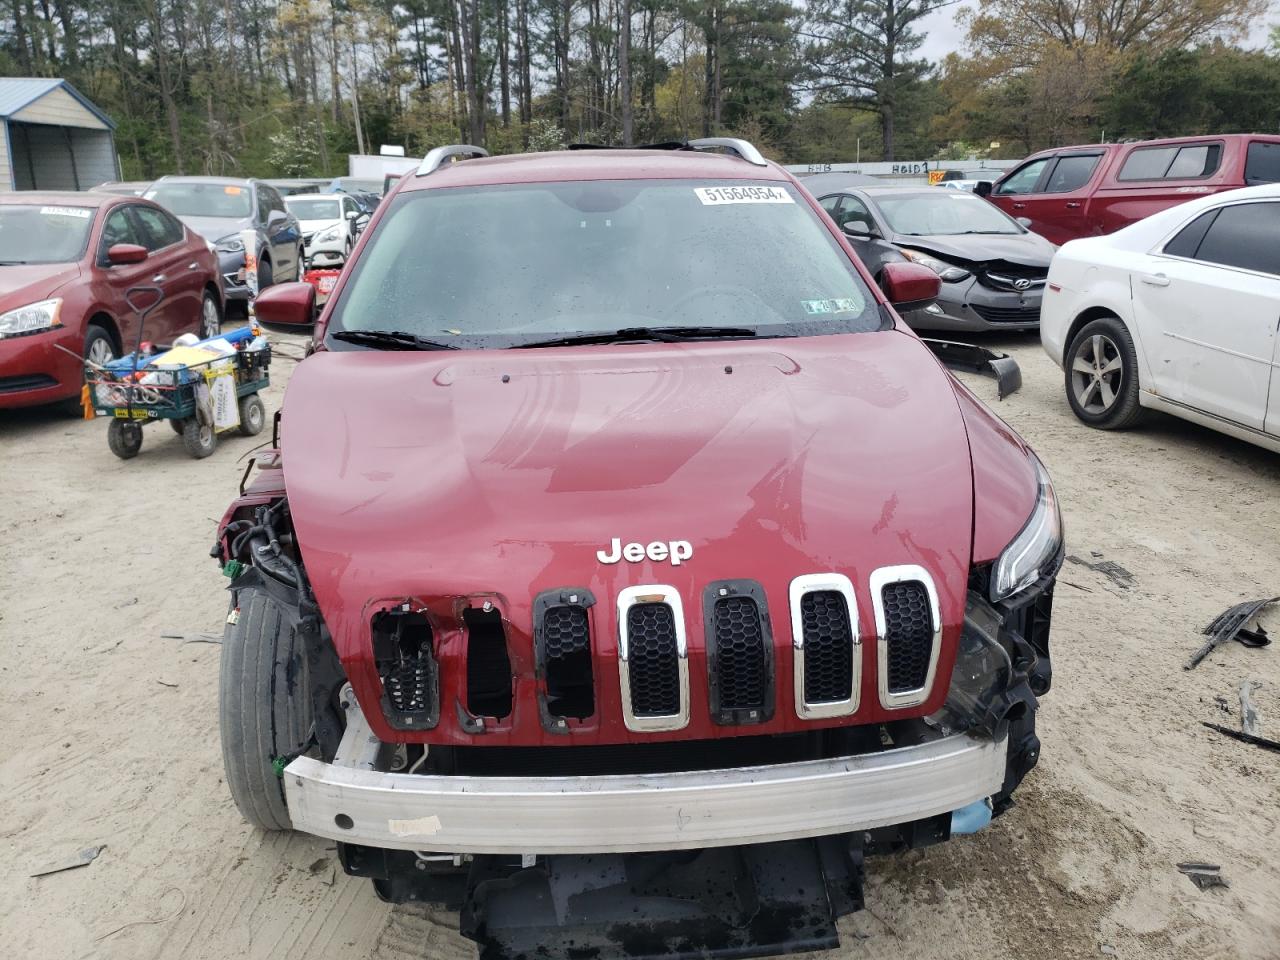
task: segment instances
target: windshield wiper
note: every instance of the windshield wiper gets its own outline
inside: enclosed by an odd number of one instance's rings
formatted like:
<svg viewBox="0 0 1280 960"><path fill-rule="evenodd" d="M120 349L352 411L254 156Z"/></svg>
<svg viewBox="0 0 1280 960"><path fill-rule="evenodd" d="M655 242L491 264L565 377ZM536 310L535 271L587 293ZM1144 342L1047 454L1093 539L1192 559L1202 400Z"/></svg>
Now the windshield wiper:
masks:
<svg viewBox="0 0 1280 960"><path fill-rule="evenodd" d="M757 336L755 329L740 327L687 326L665 326L661 327L634 327L591 333L575 334L514 345L517 348L600 344L636 341L683 342L707 339L724 339L753 338Z"/></svg>
<svg viewBox="0 0 1280 960"><path fill-rule="evenodd" d="M391 350L456 350L461 348L456 345L432 340L404 331L367 330L340 330L330 334L334 339L355 344Z"/></svg>

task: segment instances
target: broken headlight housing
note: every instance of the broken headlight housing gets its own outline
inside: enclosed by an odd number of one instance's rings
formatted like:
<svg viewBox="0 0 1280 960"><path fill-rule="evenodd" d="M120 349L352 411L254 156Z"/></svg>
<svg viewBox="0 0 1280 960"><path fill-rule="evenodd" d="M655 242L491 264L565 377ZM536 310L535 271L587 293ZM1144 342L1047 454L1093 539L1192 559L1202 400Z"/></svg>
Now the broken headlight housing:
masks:
<svg viewBox="0 0 1280 960"><path fill-rule="evenodd" d="M1038 489L1034 508L1024 527L1003 551L995 563L991 574L989 595L992 601L999 601L1011 596L1032 585L1040 578L1042 568L1057 556L1063 542L1063 527L1058 503L1049 475L1038 459L1032 457Z"/></svg>
<svg viewBox="0 0 1280 960"><path fill-rule="evenodd" d="M927 267L932 270L945 282L954 283L968 278L971 274L968 270L927 254L904 247L901 252L911 261Z"/></svg>

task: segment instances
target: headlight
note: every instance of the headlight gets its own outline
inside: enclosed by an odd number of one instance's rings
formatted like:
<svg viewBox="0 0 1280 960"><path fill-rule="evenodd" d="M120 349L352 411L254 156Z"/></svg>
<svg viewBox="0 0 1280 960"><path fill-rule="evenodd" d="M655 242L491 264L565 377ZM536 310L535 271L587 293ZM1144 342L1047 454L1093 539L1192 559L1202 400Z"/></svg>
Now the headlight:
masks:
<svg viewBox="0 0 1280 960"><path fill-rule="evenodd" d="M1026 524L1000 555L994 566L990 586L990 596L993 601L1004 599L1032 585L1039 579L1042 568L1055 557L1063 542L1062 522L1059 508L1050 478L1040 461L1035 458L1034 463L1038 489L1035 505Z"/></svg>
<svg viewBox="0 0 1280 960"><path fill-rule="evenodd" d="M967 278L971 275L969 271L939 259L920 252L905 248L900 251L910 261L926 266L935 272L944 282L958 282Z"/></svg>
<svg viewBox="0 0 1280 960"><path fill-rule="evenodd" d="M225 237L217 241L215 247L218 252L233 253L239 253L244 251L244 247L243 240L237 235L233 234Z"/></svg>
<svg viewBox="0 0 1280 960"><path fill-rule="evenodd" d="M0 338L12 337L54 328L62 326L60 319L61 298L56 298L25 305L0 315Z"/></svg>
<svg viewBox="0 0 1280 960"><path fill-rule="evenodd" d="M339 239L343 232L344 228L340 223L325 229L318 234L316 240L323 242L330 242Z"/></svg>

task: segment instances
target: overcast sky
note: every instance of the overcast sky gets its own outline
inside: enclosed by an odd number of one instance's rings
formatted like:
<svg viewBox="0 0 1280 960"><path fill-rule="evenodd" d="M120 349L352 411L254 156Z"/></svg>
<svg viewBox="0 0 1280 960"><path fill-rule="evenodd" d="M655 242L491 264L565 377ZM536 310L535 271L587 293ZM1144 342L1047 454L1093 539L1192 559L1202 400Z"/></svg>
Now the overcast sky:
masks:
<svg viewBox="0 0 1280 960"><path fill-rule="evenodd" d="M976 0L962 0L961 3L939 9L920 21L919 31L926 35L919 54L932 62L939 62L947 53L961 50L964 42L963 32L954 23L957 12L967 7L976 6ZM1258 48L1265 45L1270 25L1280 19L1280 0L1274 0L1268 14L1258 20L1244 46Z"/></svg>

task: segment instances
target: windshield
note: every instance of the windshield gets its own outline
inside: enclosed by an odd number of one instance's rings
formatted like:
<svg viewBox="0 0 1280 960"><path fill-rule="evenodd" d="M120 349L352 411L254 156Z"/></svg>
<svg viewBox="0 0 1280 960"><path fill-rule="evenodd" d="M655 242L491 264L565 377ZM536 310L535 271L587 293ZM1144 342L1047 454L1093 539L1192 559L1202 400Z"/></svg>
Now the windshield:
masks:
<svg viewBox="0 0 1280 960"><path fill-rule="evenodd" d="M300 220L336 220L342 217L340 200L323 198L288 198L284 201L289 211Z"/></svg>
<svg viewBox="0 0 1280 960"><path fill-rule="evenodd" d="M785 184L630 180L569 182L432 190L399 194L378 226L335 308L329 330L397 330L467 348L516 346L555 337L655 326L750 328L756 335L803 335L874 330L882 326L878 304L846 256L793 185Z"/></svg>
<svg viewBox="0 0 1280 960"><path fill-rule="evenodd" d="M362 179L346 177L335 179L331 185L331 189L336 189L346 192L366 192L380 195L383 191L384 182L373 179Z"/></svg>
<svg viewBox="0 0 1280 960"><path fill-rule="evenodd" d="M1024 232L1018 224L985 200L967 192L936 190L930 193L912 193L899 196L879 195L874 199L894 233L925 236L956 235L972 233L995 234L1019 234Z"/></svg>
<svg viewBox="0 0 1280 960"><path fill-rule="evenodd" d="M45 263L71 262L80 259L86 248L94 213L92 208L56 205L22 205L0 204L0 264Z"/></svg>
<svg viewBox="0 0 1280 960"><path fill-rule="evenodd" d="M252 211L250 191L245 187L233 184L186 182L164 182L156 184L145 196L160 204L176 215L185 216L236 219L248 218Z"/></svg>

